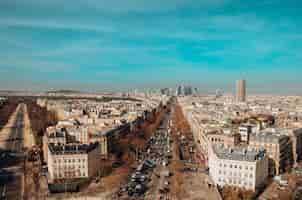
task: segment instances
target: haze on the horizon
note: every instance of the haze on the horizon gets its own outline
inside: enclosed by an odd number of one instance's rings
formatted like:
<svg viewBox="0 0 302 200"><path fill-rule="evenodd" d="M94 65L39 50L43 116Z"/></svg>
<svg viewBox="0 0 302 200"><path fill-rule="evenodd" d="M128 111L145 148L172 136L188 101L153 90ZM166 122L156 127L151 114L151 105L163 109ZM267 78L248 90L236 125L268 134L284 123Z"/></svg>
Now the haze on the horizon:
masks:
<svg viewBox="0 0 302 200"><path fill-rule="evenodd" d="M270 93L301 94L302 81L301 77L302 71L302 18L301 13L302 3L298 0L263 0L259 1L241 0L140 0L76 0L53 0L49 1L33 0L0 0L0 89L35 90L45 90L53 88L69 88L81 90L100 90L104 88L120 89L139 88L171 87L181 83L188 84L210 91L219 88L230 92L234 88L235 80L242 78L247 79L248 90L257 93Z"/></svg>

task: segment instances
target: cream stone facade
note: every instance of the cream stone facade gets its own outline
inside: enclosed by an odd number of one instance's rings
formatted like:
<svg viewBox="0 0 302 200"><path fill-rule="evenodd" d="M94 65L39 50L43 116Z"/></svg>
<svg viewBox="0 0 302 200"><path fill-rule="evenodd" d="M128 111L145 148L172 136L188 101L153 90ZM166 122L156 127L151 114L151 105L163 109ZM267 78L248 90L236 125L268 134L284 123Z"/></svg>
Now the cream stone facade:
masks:
<svg viewBox="0 0 302 200"><path fill-rule="evenodd" d="M265 186L268 175L268 158L264 150L260 151L255 151L243 149L238 149L234 150L230 148L214 147L213 154L209 158L209 165L210 175L216 184L222 187L226 185L239 187L254 191L261 187Z"/></svg>
<svg viewBox="0 0 302 200"><path fill-rule="evenodd" d="M212 145L219 144L224 145L224 147L228 147L230 148L234 147L239 144L240 140L240 135L235 133L232 133L228 134L222 133L218 131L213 131L215 132L208 133L206 136Z"/></svg>
<svg viewBox="0 0 302 200"><path fill-rule="evenodd" d="M251 134L250 137L249 148L260 149L266 149L269 157L269 171L270 175L278 175L286 170L287 167L291 167L293 164L293 146L289 136L280 132L273 131L263 131L263 132L255 134Z"/></svg>
<svg viewBox="0 0 302 200"><path fill-rule="evenodd" d="M87 144L74 145L56 145L52 144L48 145L48 170L49 174L48 179L50 183L59 180L69 179L84 178L90 178L97 175L100 168L100 151L98 142L97 143L86 145Z"/></svg>
<svg viewBox="0 0 302 200"><path fill-rule="evenodd" d="M108 158L108 153L109 149L108 144L108 138L106 133L102 134L103 133L100 133L96 135L92 135L90 138L90 142L98 142L100 145L100 154L101 158L106 158L104 159Z"/></svg>

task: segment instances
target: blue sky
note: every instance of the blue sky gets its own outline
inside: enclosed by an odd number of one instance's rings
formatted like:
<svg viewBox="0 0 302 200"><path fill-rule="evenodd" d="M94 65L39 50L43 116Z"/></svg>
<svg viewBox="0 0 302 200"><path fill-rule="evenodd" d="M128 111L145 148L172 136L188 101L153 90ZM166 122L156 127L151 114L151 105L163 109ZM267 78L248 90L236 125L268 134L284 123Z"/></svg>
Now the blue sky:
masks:
<svg viewBox="0 0 302 200"><path fill-rule="evenodd" d="M188 84L201 88L201 91L213 91L217 88L227 91L233 91L236 79L246 78L249 91L256 93L269 93L302 94L302 52L302 2L293 0L236 0L89 0L50 0L0 0L0 89L22 89L39 90L64 88L69 89L91 90L140 88L171 87L181 83Z"/></svg>

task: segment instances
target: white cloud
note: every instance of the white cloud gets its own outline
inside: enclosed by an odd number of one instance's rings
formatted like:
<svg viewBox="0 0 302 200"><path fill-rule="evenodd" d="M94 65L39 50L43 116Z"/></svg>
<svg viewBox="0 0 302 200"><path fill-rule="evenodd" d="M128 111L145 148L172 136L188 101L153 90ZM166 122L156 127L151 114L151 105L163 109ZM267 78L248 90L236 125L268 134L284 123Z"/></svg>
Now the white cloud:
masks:
<svg viewBox="0 0 302 200"><path fill-rule="evenodd" d="M81 31L92 31L111 32L115 29L111 26L102 26L98 24L80 23L73 22L76 20L71 21L61 20L54 21L56 20L43 20L27 19L29 20L23 19L10 18L6 18L4 19L0 19L0 26L11 27L24 27L48 29L63 29Z"/></svg>
<svg viewBox="0 0 302 200"><path fill-rule="evenodd" d="M16 71L20 72L25 71L32 71L47 72L65 72L74 70L77 66L72 64L62 62L54 61L50 61L42 60L32 59L28 57L18 57L18 59L15 59L17 58L10 56L12 57L0 57L1 61L0 64L0 68L6 69L6 71Z"/></svg>

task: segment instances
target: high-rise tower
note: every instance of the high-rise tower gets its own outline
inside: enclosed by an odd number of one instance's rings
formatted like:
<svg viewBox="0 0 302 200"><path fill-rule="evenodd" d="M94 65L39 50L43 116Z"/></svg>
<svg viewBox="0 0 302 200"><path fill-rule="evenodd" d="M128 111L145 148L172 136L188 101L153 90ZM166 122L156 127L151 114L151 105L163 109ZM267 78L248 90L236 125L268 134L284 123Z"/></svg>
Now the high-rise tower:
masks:
<svg viewBox="0 0 302 200"><path fill-rule="evenodd" d="M237 80L236 83L236 101L239 102L244 102L246 99L246 81L244 80Z"/></svg>

